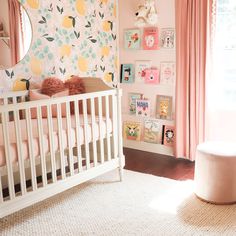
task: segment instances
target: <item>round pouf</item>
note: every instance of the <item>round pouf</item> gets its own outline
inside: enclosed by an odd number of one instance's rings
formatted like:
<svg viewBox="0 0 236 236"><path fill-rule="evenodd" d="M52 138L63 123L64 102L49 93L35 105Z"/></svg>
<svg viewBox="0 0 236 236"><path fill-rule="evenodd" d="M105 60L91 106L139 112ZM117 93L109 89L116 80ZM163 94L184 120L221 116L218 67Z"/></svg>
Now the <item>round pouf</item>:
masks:
<svg viewBox="0 0 236 236"><path fill-rule="evenodd" d="M196 154L195 169L194 181L195 185L195 194L201 199L211 203L220 204L225 204L236 203L236 144L231 143L215 142L207 142L202 144L198 145Z"/></svg>

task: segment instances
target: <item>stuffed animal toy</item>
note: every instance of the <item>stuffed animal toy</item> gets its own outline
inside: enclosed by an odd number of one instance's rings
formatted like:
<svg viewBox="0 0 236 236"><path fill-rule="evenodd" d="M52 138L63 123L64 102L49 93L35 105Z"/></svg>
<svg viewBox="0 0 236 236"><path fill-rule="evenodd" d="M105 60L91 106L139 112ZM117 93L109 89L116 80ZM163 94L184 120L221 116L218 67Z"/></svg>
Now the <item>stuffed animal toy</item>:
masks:
<svg viewBox="0 0 236 236"><path fill-rule="evenodd" d="M59 79L54 77L50 77L48 78L47 78L42 82L41 93L47 95L51 97L51 96L55 94L63 91L66 90L64 83Z"/></svg>
<svg viewBox="0 0 236 236"><path fill-rule="evenodd" d="M148 24L151 25L155 25L158 21L158 16L157 11L155 5L155 0L145 0L144 4L139 6L139 8L135 15L136 15L136 19L135 24L137 27L143 27Z"/></svg>

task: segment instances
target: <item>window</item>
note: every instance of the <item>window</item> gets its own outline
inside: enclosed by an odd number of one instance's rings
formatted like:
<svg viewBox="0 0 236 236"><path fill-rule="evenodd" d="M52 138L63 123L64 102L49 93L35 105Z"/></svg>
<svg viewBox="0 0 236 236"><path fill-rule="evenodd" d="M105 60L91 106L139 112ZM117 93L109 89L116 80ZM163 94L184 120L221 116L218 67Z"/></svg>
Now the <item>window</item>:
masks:
<svg viewBox="0 0 236 236"><path fill-rule="evenodd" d="M215 30L213 50L213 76L212 81L210 85L211 94L210 98L211 102L210 103L214 108L224 110L229 110L236 109L236 44L236 0L217 0L216 7L216 15Z"/></svg>

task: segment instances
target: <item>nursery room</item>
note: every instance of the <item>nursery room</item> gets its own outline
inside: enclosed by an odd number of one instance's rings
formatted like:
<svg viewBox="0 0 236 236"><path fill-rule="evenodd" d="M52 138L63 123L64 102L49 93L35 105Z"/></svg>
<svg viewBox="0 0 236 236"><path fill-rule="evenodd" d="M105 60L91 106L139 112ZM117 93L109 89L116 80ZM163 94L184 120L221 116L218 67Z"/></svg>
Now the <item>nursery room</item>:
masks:
<svg viewBox="0 0 236 236"><path fill-rule="evenodd" d="M0 0L0 235L175 235L236 235L236 109L236 2L231 0Z"/></svg>

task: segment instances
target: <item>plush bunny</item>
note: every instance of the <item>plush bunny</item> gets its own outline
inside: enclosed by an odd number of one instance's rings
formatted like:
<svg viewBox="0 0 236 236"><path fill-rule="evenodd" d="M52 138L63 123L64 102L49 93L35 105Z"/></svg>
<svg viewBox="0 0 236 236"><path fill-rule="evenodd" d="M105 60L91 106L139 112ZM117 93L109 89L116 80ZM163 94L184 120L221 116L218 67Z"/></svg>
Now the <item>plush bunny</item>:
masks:
<svg viewBox="0 0 236 236"><path fill-rule="evenodd" d="M157 11L155 5L155 0L145 0L144 4L139 6L138 10L135 15L136 15L136 19L135 24L137 27L143 27L147 24L151 25L155 25L157 23L158 19Z"/></svg>

